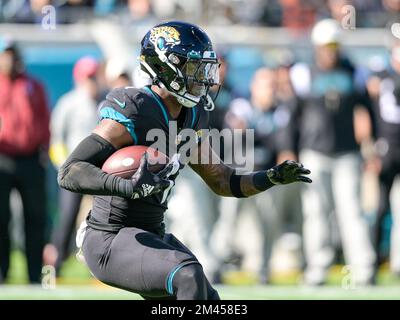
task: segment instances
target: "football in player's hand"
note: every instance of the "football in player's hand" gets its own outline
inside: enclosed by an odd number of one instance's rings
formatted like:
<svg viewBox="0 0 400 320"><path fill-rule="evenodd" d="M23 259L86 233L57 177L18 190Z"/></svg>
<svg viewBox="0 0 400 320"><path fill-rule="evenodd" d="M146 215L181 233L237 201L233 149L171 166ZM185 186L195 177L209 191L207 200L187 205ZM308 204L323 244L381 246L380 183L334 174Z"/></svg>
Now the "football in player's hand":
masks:
<svg viewBox="0 0 400 320"><path fill-rule="evenodd" d="M141 157L147 150L148 156L148 160L149 168L151 172L157 172L164 168L166 164L168 164L169 159L165 154L150 147L144 146L129 146L118 150L110 156L102 166L102 170L110 174L116 175L123 178L128 179L136 172L140 164Z"/></svg>

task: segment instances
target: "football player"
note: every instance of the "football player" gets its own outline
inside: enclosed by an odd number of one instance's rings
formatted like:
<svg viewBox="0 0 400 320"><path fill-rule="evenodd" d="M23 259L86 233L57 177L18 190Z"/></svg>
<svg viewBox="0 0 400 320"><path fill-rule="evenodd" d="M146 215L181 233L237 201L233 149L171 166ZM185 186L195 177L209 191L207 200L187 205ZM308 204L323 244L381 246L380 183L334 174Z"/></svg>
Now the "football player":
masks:
<svg viewBox="0 0 400 320"><path fill-rule="evenodd" d="M168 138L170 124L175 121L179 130L192 129L197 132L208 128L209 111L212 107L212 102L207 94L210 87L218 85L218 60L210 40L206 33L197 26L187 23L174 21L157 25L146 34L141 43L140 68L151 77L153 84L139 89L131 87L115 89L109 93L99 109L101 120L91 135L83 140L60 169L58 179L60 186L71 191L95 195L93 207L88 217L82 248L84 258L93 275L106 284L140 294L144 299L220 299L217 291L211 286L194 254L171 234L165 232L163 215L167 207L167 195L175 178L183 165L176 166L173 154L167 154L173 160L158 173L149 172L147 154L142 157L140 167L130 180L103 172L100 167L116 150L129 145L142 145L149 146L154 142L145 140L147 133L153 129L163 130ZM217 157L211 149L206 135L200 134L197 146L190 156L194 159L200 157L202 161L189 161L189 165L208 185L217 195L235 197L248 197L264 191L278 184L286 184L298 181L312 182L306 175L311 172L295 161L287 161L268 170L238 175L235 170L221 162L207 161Z"/></svg>

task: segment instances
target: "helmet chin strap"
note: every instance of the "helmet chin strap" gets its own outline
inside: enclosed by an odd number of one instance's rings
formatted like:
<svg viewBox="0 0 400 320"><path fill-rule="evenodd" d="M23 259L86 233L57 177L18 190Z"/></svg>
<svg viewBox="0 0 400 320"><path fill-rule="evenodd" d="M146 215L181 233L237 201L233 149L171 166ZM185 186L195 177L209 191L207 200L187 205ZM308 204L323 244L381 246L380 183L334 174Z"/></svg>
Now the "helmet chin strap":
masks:
<svg viewBox="0 0 400 320"><path fill-rule="evenodd" d="M206 111L210 111L209 112L214 110L215 109L215 105L213 100L209 94L207 94L207 96L205 98L205 103L203 103L203 106Z"/></svg>
<svg viewBox="0 0 400 320"><path fill-rule="evenodd" d="M178 102L183 106L187 108L193 108L197 103L194 102L184 98L176 95L174 93L174 95L177 99Z"/></svg>
<svg viewBox="0 0 400 320"><path fill-rule="evenodd" d="M173 92L169 91L172 95L176 97L178 102L183 106L187 108L192 108L199 104L200 103L206 111L212 111L215 109L215 105L212 98L207 94L206 96L202 96L199 100L200 101L194 101L187 98L181 96Z"/></svg>
<svg viewBox="0 0 400 320"><path fill-rule="evenodd" d="M198 100L197 102L184 97L168 89L158 78L154 78L152 82L161 88L162 88L166 90L175 97L177 98L178 103L187 108L192 108L198 104L199 102Z"/></svg>
<svg viewBox="0 0 400 320"><path fill-rule="evenodd" d="M215 105L213 99L207 93L207 95L200 98L199 102L194 102L190 100L184 98L173 93L172 94L176 97L177 97L178 102L184 106L184 107L191 108L195 106L200 103L203 107L205 110L209 112L214 110L215 109Z"/></svg>
<svg viewBox="0 0 400 320"><path fill-rule="evenodd" d="M169 91L172 95L176 97L178 102L183 106L187 108L192 108L196 106L199 102L198 101L194 101L190 99L184 97L173 92Z"/></svg>

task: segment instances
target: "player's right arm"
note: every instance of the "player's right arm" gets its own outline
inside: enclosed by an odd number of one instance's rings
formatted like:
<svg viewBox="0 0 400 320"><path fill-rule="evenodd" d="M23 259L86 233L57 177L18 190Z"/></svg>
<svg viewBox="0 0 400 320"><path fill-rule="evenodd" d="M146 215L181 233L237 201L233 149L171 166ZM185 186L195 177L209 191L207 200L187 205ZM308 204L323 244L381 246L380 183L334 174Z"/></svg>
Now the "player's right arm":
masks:
<svg viewBox="0 0 400 320"><path fill-rule="evenodd" d="M91 135L84 139L76 148L61 167L58 173L58 182L61 187L70 191L79 193L95 195L112 195L136 199L142 197L146 194L141 186L147 184L154 186L152 193L160 192L171 184L164 178L170 167L167 166L161 173L154 174L149 171L147 165L147 157L143 157L139 168L131 179L124 179L114 175L108 174L100 169L104 163L116 150L128 145L132 145L134 141L131 134L125 125L110 117L108 118L103 118ZM107 108L110 108L111 103L107 103Z"/></svg>
<svg viewBox="0 0 400 320"><path fill-rule="evenodd" d="M61 187L70 191L87 194L100 195L116 195L125 197L129 197L133 192L133 187L130 180L125 179L105 173L100 168L107 158L118 149L129 144L129 135L125 128L120 124L112 120L106 119L101 121L92 134L84 139L76 148L60 168L58 174L58 182Z"/></svg>

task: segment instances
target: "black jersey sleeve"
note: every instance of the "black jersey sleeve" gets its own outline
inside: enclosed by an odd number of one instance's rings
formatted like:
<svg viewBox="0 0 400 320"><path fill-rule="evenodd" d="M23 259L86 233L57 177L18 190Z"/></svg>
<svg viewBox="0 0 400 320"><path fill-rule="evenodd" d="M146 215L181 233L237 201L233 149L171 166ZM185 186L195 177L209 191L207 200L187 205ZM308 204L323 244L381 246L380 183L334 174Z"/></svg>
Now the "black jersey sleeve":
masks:
<svg viewBox="0 0 400 320"><path fill-rule="evenodd" d="M105 100L100 103L99 108L99 114L100 120L107 119L111 119L116 121L125 126L127 130L130 134L135 144L137 144L138 140L135 128L138 115L138 108L135 102L135 98L138 93L138 89L131 87L127 87L123 88L119 88L115 89L108 93Z"/></svg>

